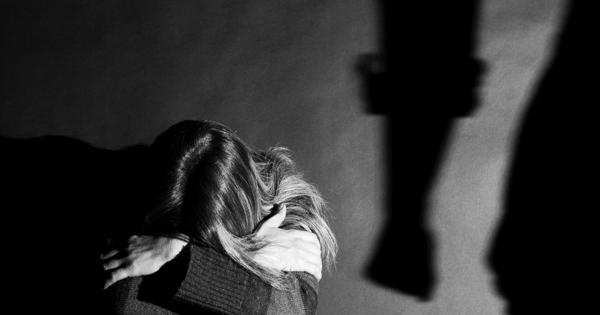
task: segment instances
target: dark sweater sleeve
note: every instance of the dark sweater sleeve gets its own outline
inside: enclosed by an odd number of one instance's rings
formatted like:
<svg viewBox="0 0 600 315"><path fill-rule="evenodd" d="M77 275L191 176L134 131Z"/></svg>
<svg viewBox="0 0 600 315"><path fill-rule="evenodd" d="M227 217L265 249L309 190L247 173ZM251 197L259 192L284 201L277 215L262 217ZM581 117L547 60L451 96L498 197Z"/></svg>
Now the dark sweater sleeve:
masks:
<svg viewBox="0 0 600 315"><path fill-rule="evenodd" d="M209 311L219 314L315 314L316 308L318 283L315 278L306 273L292 273L292 287L288 290L276 290L256 276L246 270L228 257L210 248L193 245L189 245L176 261L168 264L159 271L154 279L148 279L152 292L160 292L163 296L154 295L152 303L160 302L166 307L179 313L200 313Z"/></svg>
<svg viewBox="0 0 600 315"><path fill-rule="evenodd" d="M317 302L318 282L314 276L304 272L294 272L291 279L292 283L289 290L282 290L272 289L270 298L268 302L268 306L266 314L316 314Z"/></svg>
<svg viewBox="0 0 600 315"><path fill-rule="evenodd" d="M206 308L225 314L264 314L263 309L267 306L262 303L270 297L270 289L261 285L260 281L228 257L210 248L206 247L191 245L189 262L186 275L175 294L172 302L187 309Z"/></svg>

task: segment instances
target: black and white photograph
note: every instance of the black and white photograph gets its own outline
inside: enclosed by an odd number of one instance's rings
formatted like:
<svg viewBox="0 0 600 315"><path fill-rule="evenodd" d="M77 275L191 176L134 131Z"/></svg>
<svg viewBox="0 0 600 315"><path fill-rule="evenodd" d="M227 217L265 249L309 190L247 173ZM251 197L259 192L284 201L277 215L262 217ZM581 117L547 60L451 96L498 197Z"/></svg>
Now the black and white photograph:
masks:
<svg viewBox="0 0 600 315"><path fill-rule="evenodd" d="M0 5L0 190L2 298L5 314L120 314L479 315L594 314L597 304L599 229L598 209L600 126L596 112L600 87L600 13L594 0L472 0L450 1L339 0L54 0L1 0Z"/></svg>

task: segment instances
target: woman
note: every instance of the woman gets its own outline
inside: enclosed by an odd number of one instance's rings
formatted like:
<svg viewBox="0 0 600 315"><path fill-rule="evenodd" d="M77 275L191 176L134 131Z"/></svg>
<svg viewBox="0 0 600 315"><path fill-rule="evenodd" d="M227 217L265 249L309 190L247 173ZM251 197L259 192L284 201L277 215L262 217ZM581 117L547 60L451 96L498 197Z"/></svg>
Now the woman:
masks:
<svg viewBox="0 0 600 315"><path fill-rule="evenodd" d="M143 235L130 238L125 250L112 250L103 256L105 269L109 274L106 287L126 277L152 274L159 288L175 278L184 279L176 284L170 297L161 299L168 308L183 311L209 310L230 313L315 312L316 304L316 285L321 273L321 263L328 267L333 264L338 246L325 218L325 203L314 187L306 182L296 170L287 150L282 148L272 148L266 151L254 151L225 126L211 121L185 121L174 125L156 139L151 149L155 172L152 208L145 216L140 230ZM177 275L165 266L176 266L180 257L186 256L184 272ZM215 292L205 292L215 285L220 288Z"/></svg>

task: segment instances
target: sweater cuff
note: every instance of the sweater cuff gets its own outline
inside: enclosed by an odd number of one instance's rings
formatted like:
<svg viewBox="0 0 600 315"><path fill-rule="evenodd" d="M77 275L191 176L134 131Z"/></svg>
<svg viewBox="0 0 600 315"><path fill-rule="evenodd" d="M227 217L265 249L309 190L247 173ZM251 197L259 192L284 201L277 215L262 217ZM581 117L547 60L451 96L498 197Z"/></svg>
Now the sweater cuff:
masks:
<svg viewBox="0 0 600 315"><path fill-rule="evenodd" d="M189 307L196 305L200 305L214 310L226 313L240 314L242 310L242 305L248 292L249 280L249 274L228 257L211 248L198 246L190 244L190 258L186 276L174 296L173 302L183 304Z"/></svg>

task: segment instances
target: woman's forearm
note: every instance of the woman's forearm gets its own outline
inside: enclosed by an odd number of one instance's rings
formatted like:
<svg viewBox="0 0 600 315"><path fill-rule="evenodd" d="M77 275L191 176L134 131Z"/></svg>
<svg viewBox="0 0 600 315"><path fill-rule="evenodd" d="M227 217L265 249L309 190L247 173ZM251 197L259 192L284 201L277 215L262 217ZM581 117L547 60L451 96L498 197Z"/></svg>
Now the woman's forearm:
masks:
<svg viewBox="0 0 600 315"><path fill-rule="evenodd" d="M315 314L317 303L318 282L315 277L307 273L301 272L294 273L288 290L279 290L275 289L255 275L248 272L228 257L212 249L190 244L187 269L185 276L169 302L173 308L179 309L183 308L196 311L209 309L228 314Z"/></svg>

